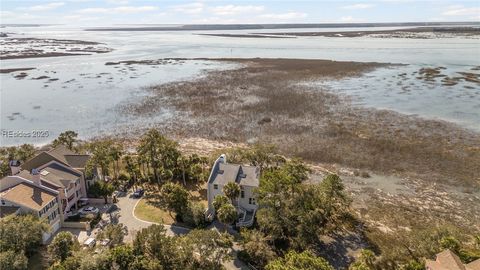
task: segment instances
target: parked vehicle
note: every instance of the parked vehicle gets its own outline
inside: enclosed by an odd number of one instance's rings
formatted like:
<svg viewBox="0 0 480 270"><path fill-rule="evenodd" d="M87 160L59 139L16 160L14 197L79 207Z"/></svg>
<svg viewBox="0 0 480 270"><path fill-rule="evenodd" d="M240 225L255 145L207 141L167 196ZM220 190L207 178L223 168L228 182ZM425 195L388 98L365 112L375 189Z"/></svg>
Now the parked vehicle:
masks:
<svg viewBox="0 0 480 270"><path fill-rule="evenodd" d="M89 202L88 198L80 198L78 202L78 206L81 207L85 206L89 204Z"/></svg>
<svg viewBox="0 0 480 270"><path fill-rule="evenodd" d="M100 245L106 247L107 245L108 247L111 241L110 239L103 239L102 241L101 239Z"/></svg>
<svg viewBox="0 0 480 270"><path fill-rule="evenodd" d="M144 190L140 188L141 189L137 189L133 194L134 197L138 198L143 196L144 192Z"/></svg>
<svg viewBox="0 0 480 270"><path fill-rule="evenodd" d="M72 211L74 210L70 210L66 212L66 216L68 217L72 217L77 215L79 213Z"/></svg>
<svg viewBox="0 0 480 270"><path fill-rule="evenodd" d="M95 246L96 244L96 242L95 238L89 238L82 244L86 247L91 248Z"/></svg>
<svg viewBox="0 0 480 270"><path fill-rule="evenodd" d="M99 213L99 209L95 207L91 206L90 207L86 207L79 210L79 212L83 215L93 214L97 214Z"/></svg>

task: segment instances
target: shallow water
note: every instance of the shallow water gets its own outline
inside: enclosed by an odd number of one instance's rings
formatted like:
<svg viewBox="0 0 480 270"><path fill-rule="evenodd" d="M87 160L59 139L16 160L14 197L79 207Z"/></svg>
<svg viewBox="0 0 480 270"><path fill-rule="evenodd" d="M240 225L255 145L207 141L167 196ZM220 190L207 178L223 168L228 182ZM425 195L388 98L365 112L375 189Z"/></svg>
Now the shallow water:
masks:
<svg viewBox="0 0 480 270"><path fill-rule="evenodd" d="M478 85L471 84L472 89L464 88L466 82L450 87L419 81L412 72L422 67L445 66L447 72L466 71L480 64L480 39L466 38L427 39L371 38L366 37L352 38L304 37L288 39L240 38L201 36L197 33L228 33L241 34L255 32L273 32L261 30L174 32L90 32L72 28L52 26L29 28L3 28L2 32L14 32L17 37L43 37L63 39L76 39L101 42L114 49L111 53L82 56L20 59L0 61L1 68L35 67L26 78L20 80L13 77L20 72L0 75L1 90L0 97L0 129L10 131L48 130L51 136L44 138L7 137L0 133L0 145L8 145L26 142L40 144L50 141L62 131L73 128L84 138L100 135L118 133L132 125L147 125L169 117L171 113L167 110L152 117L133 117L117 112L118 105L143 97L149 93L141 87L198 76L206 69L230 68L228 65L206 61L185 61L156 66L138 65L105 66L105 62L112 61L152 59L175 57L189 58L204 57L214 58L227 57L243 57L302 58L401 63L409 65L374 71L363 77L322 83L332 90L351 95L358 105L389 109L408 114L416 114L422 117L447 120L474 130L480 130L480 97ZM287 29L280 32L311 31L315 29ZM49 79L37 80L30 78L49 75ZM333 31L356 30L335 28L320 31ZM401 73L408 73L407 79L397 77ZM377 30L385 28L369 28L369 30ZM48 82L51 77L58 80Z"/></svg>

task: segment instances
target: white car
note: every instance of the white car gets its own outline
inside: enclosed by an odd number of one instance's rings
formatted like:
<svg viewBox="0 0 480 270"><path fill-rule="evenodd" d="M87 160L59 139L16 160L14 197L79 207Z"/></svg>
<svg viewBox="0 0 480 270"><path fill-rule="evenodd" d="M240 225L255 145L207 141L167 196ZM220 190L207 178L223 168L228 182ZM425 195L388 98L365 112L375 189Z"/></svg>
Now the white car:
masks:
<svg viewBox="0 0 480 270"><path fill-rule="evenodd" d="M82 244L86 247L91 248L95 246L96 244L96 242L95 238L89 238Z"/></svg>
<svg viewBox="0 0 480 270"><path fill-rule="evenodd" d="M86 207L79 210L79 212L83 215L93 214L97 214L99 213L99 209L95 207L91 206L87 207Z"/></svg>
<svg viewBox="0 0 480 270"><path fill-rule="evenodd" d="M100 241L101 246L105 246L104 247L109 245L111 241L110 239L104 239Z"/></svg>

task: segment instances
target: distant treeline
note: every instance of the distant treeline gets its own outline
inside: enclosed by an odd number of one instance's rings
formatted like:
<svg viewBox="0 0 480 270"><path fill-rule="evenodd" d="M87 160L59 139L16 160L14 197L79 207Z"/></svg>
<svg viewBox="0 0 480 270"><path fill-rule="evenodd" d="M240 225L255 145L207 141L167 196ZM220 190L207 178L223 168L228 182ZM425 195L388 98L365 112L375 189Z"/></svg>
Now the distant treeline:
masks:
<svg viewBox="0 0 480 270"><path fill-rule="evenodd" d="M276 29L299 28L331 28L354 27L392 27L415 26L430 26L463 25L467 24L472 25L480 25L480 22L405 22L403 23L328 23L312 24L308 23L300 24L205 24L191 25L169 26L150 26L146 25L138 26L132 25L132 27L108 27L90 28L84 29L87 31L184 31L207 30L238 30L261 29Z"/></svg>

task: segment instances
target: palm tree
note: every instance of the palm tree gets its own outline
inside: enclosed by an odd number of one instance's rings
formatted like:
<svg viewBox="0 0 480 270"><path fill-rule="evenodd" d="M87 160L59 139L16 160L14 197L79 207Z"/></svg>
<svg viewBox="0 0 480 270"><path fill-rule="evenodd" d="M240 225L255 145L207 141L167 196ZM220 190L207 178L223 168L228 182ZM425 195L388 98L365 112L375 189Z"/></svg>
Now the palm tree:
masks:
<svg viewBox="0 0 480 270"><path fill-rule="evenodd" d="M105 180L105 176L107 175L111 160L111 157L109 153L109 147L111 143L108 141L96 141L89 144L89 147L92 154L90 160L88 161L92 163L92 166L95 166L100 167L102 175L102 179Z"/></svg>
<svg viewBox="0 0 480 270"><path fill-rule="evenodd" d="M133 185L135 189L135 187L137 183L137 172L138 170L137 163L134 157L130 155L128 155L124 157L124 160L126 164L125 167L130 176L133 180Z"/></svg>
<svg viewBox="0 0 480 270"><path fill-rule="evenodd" d="M232 204L235 204L236 199L239 197L241 190L240 186L237 183L233 182L229 182L223 187L223 191L226 196L231 200Z"/></svg>
<svg viewBox="0 0 480 270"><path fill-rule="evenodd" d="M123 154L123 146L120 144L112 144L110 147L110 152L109 154L111 159L115 162L113 168L114 173L114 177L117 181L119 173L119 161Z"/></svg>
<svg viewBox="0 0 480 270"><path fill-rule="evenodd" d="M188 158L185 157L181 155L177 158L177 164L179 165L182 172L182 176L183 184L186 188L186 172L189 161Z"/></svg>
<svg viewBox="0 0 480 270"><path fill-rule="evenodd" d="M224 205L229 203L227 197L223 195L218 195L217 197L216 195L213 201L213 206L216 211L217 211Z"/></svg>
<svg viewBox="0 0 480 270"><path fill-rule="evenodd" d="M219 221L224 224L225 228L225 232L227 228L227 225L231 224L237 220L238 216L237 211L233 205L228 203L220 207L217 214Z"/></svg>

